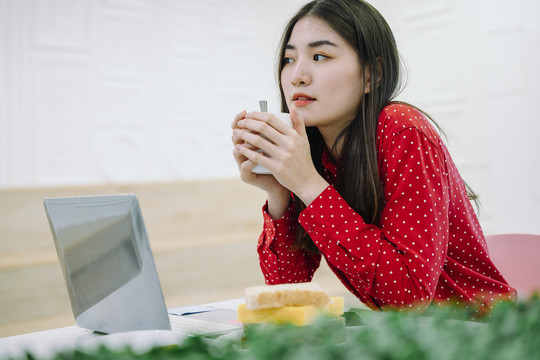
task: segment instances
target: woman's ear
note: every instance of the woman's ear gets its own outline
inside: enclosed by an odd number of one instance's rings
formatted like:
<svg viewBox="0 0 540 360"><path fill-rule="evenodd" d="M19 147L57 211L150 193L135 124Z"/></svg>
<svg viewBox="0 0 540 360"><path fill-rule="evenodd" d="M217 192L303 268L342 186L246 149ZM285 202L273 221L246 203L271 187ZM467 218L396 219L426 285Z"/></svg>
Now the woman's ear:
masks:
<svg viewBox="0 0 540 360"><path fill-rule="evenodd" d="M382 68L381 59L377 57L375 76L372 76L373 72L370 70L369 66L365 66L364 72L365 76L365 84L364 93L366 94L370 93L371 85L374 77L375 79L375 87L377 87L381 84Z"/></svg>
<svg viewBox="0 0 540 360"><path fill-rule="evenodd" d="M364 70L364 94L368 94L370 93L371 85L371 74L368 67L366 66Z"/></svg>

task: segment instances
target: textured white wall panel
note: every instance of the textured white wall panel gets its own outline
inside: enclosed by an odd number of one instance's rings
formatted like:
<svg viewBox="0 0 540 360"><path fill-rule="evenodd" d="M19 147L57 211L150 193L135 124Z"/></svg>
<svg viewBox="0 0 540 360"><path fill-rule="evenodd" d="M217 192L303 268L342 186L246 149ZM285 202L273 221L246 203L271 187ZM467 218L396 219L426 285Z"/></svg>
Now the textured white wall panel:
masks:
<svg viewBox="0 0 540 360"><path fill-rule="evenodd" d="M540 113L537 109L538 97L540 90L540 71L538 67L540 60L540 26L537 16L540 12L540 3L536 1L520 0L509 6L503 1L482 1L485 12L483 18L483 42L485 65L486 116L489 122L489 133L491 137L491 157L492 161L491 174L495 208L494 217L494 228L496 232L523 232L540 233L540 189L538 185L540 180L540 143L537 138L540 131Z"/></svg>
<svg viewBox="0 0 540 360"><path fill-rule="evenodd" d="M484 61L485 71L487 75L485 81L485 85L488 95L498 95L509 94L525 90L525 83L526 61L524 49L524 33L520 27L513 27L489 33L485 36L484 48L485 54Z"/></svg>
<svg viewBox="0 0 540 360"><path fill-rule="evenodd" d="M238 176L232 153L230 122L234 114L243 109L257 109L258 99L267 98L273 110L278 107L273 72L277 39L284 22L301 1L256 2L243 0L139 0L0 0L0 75L3 80L0 85L0 187L173 181L181 179L199 179Z"/></svg>
<svg viewBox="0 0 540 360"><path fill-rule="evenodd" d="M96 97L96 120L100 126L109 127L117 127L121 126L128 127L142 127L145 123L147 119L147 90L138 84L114 83L103 83L97 88Z"/></svg>
<svg viewBox="0 0 540 360"><path fill-rule="evenodd" d="M8 3L5 1L0 1L0 184L6 184L10 183L11 165L11 158L10 153L12 149L10 142L11 138L10 124L8 120L9 116L9 112L10 98L8 90L9 77L8 68L8 56L6 56L8 49L8 38L9 28L8 24L9 18Z"/></svg>
<svg viewBox="0 0 540 360"><path fill-rule="evenodd" d="M90 46L90 37L91 7L91 0L83 0L69 1L61 0L33 1L24 0L20 3L24 2L29 4L31 8L31 12L29 20L29 30L32 37L32 44L39 47L48 48L61 48L74 51L88 49ZM21 3L16 6L26 6Z"/></svg>
<svg viewBox="0 0 540 360"><path fill-rule="evenodd" d="M143 15L136 14L112 13L105 9L101 9L102 10L98 28L99 30L97 46L98 70L98 77L105 79L111 79L121 81L142 81L146 72L146 61L148 57L148 49L147 47L149 43L148 26Z"/></svg>
<svg viewBox="0 0 540 360"><path fill-rule="evenodd" d="M26 136L30 141L31 154L33 161L33 179L41 184L52 185L64 182L75 183L84 183L86 177L89 173L85 167L88 163L90 154L85 150L90 146L87 129L90 120L86 114L86 100L88 96L88 68L84 61L63 57L35 54L32 58L30 72L32 80L30 84L30 106L27 111L31 120L32 132Z"/></svg>
<svg viewBox="0 0 540 360"><path fill-rule="evenodd" d="M114 183L142 182L147 181L147 158L145 154L147 142L143 132L136 129L120 129L118 130L109 128L100 132L96 139L96 144L94 152L95 159L97 157L96 169L101 178L109 182Z"/></svg>

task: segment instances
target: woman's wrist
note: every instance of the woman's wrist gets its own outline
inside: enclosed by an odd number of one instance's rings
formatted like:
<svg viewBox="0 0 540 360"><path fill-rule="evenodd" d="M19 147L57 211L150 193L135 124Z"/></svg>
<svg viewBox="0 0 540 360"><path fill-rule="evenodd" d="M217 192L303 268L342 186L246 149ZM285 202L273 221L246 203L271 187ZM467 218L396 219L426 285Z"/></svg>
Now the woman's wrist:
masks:
<svg viewBox="0 0 540 360"><path fill-rule="evenodd" d="M321 176L313 177L313 180L309 183L307 183L299 189L299 191L295 193L302 201L308 207L330 184Z"/></svg>
<svg viewBox="0 0 540 360"><path fill-rule="evenodd" d="M291 194L289 190L284 188L278 192L268 193L268 213L272 219L278 219L282 217L287 211L290 205L291 198Z"/></svg>

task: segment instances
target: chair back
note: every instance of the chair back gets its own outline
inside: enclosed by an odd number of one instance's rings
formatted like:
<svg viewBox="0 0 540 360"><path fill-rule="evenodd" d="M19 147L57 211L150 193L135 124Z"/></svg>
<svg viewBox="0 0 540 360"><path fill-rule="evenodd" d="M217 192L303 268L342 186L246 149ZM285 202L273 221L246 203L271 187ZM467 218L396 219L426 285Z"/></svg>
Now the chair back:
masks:
<svg viewBox="0 0 540 360"><path fill-rule="evenodd" d="M517 290L519 299L527 299L535 290L540 292L540 235L534 234L496 234L486 236L487 245L490 257L495 265L509 284Z"/></svg>

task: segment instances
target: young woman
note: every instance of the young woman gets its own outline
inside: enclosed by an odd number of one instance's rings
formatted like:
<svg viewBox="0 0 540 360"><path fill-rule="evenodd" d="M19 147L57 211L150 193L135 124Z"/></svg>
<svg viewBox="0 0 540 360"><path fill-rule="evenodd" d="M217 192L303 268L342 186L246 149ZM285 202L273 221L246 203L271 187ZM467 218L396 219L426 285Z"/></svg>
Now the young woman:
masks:
<svg viewBox="0 0 540 360"><path fill-rule="evenodd" d="M482 231L460 175L438 133L426 115L413 106L391 101L398 91L400 64L393 34L383 17L370 5L360 0L320 0L308 3L291 19L283 34L278 71L283 112L290 112L293 126L289 128L269 113L243 111L234 118L233 127L234 156L238 164L242 180L265 191L269 197L263 208L264 226L258 245L261 268L268 284L310 282L323 256L332 270L349 290L372 309L423 309L431 303L441 304L451 302L475 307L477 311L485 312L501 299L515 299L515 290L509 286L490 260ZM273 175L259 175L250 171L257 163L269 169Z"/></svg>

